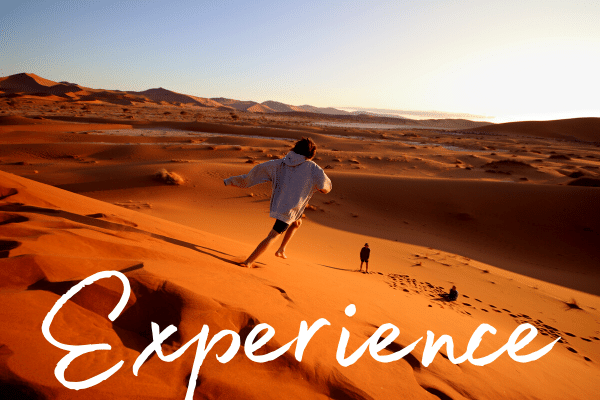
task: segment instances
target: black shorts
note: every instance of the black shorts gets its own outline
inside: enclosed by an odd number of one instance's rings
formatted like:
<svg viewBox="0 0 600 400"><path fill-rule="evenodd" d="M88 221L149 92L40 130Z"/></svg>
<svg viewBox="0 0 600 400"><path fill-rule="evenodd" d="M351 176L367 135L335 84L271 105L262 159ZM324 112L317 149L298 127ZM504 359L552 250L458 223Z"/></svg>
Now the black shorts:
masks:
<svg viewBox="0 0 600 400"><path fill-rule="evenodd" d="M289 225L289 224L277 219L273 227L273 230L280 234L284 232L288 229Z"/></svg>
<svg viewBox="0 0 600 400"><path fill-rule="evenodd" d="M362 259L361 257L361 263L364 262L368 263L368 259Z"/></svg>

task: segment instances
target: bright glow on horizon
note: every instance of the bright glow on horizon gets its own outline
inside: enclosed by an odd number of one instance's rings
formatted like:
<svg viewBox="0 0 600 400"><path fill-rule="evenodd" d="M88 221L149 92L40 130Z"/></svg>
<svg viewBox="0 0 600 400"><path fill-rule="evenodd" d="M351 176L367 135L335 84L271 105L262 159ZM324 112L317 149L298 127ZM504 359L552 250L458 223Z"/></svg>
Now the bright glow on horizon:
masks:
<svg viewBox="0 0 600 400"><path fill-rule="evenodd" d="M600 1L510 0L499 2L491 0L351 1L246 2L158 1L43 1L19 0L0 3L0 77L27 71L47 79L73 82L87 87L139 91L159 86L181 93L204 97L224 97L261 102L272 100L294 105L346 108L358 107L397 110L440 110L449 113L490 116L492 122L532 119L558 119L568 117L600 117L600 23Z"/></svg>

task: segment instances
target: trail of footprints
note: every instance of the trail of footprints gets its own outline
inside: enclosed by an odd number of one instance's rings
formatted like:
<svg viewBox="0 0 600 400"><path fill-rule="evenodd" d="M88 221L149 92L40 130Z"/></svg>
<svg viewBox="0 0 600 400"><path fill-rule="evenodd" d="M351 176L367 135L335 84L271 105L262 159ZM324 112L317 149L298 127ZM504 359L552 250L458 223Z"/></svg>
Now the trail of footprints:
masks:
<svg viewBox="0 0 600 400"><path fill-rule="evenodd" d="M483 304L472 305L468 302L461 301L461 298L470 299L470 297L464 294L456 301L451 302L444 299L441 295L447 292L445 288L440 286L435 286L428 282L420 282L408 275L394 274L387 274L385 281L392 289L399 290L409 293L413 293L425 295L436 301L444 302L444 305L455 311L468 315L472 314L464 308L468 308L478 309L484 312L506 313L511 317L519 324L528 323L536 327L540 334L554 338L561 336L560 343L564 344L570 352L578 354L578 351L573 348L569 342L570 338L578 338L574 333L560 331L556 328L546 324L540 319L535 320L526 314L516 314L507 309L501 309L492 304L488 304L489 309L480 306ZM0 240L0 258L8 258L10 251L21 245L21 243L13 240ZM25 222L29 220L27 217L17 214L2 213L0 216L0 225ZM579 339L587 342L600 341L599 337L594 336L589 338L579 337ZM587 362L593 362L588 356L582 356ZM483 303L480 299L474 298L474 302L479 303Z"/></svg>
<svg viewBox="0 0 600 400"><path fill-rule="evenodd" d="M491 304L486 305L490 308L482 307L483 303L480 299L474 298L472 302L468 295L460 295L458 301L446 301L441 295L447 293L447 289L443 287L433 285L428 282L420 282L408 275L396 274L388 274L385 280L389 287L396 290L402 290L403 292L421 294L429 297L435 301L443 302L444 307L448 307L453 310L468 315L472 315L466 308L471 308L480 310L484 312L494 312L507 314L519 324L528 323L536 327L540 334L552 338L561 337L558 343L562 343L570 352L578 354L578 351L573 348L568 340L578 339L588 342L600 341L600 337L579 337L572 333L562 331L545 323L539 319L534 319L527 315L514 313L507 309L497 307ZM587 362L593 362L590 358L586 356L582 356ZM466 301L460 301L463 299L469 299ZM480 304L472 304L470 303L482 303Z"/></svg>

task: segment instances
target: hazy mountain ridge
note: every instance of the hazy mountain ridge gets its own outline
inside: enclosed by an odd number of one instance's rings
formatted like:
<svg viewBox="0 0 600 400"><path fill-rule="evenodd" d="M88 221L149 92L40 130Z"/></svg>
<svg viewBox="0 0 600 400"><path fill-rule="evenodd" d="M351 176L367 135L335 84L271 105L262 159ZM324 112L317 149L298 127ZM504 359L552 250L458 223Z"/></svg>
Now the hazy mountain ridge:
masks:
<svg viewBox="0 0 600 400"><path fill-rule="evenodd" d="M176 92L161 87L148 89L143 91L127 91L89 88L67 81L55 82L30 73L20 73L0 78L0 97L13 97L26 95L42 97L57 101L74 101L94 103L105 103L122 105L143 104L174 105L179 106L186 105L212 109L222 111L255 113L260 114L270 114L274 113L308 117L312 115L320 117L326 116L347 118L352 117L360 119L369 118L378 118L383 121L408 123L411 119L398 115L375 112L367 110L346 111L330 107L319 107L308 105L295 106L272 100L265 101L261 103L250 100L241 100L222 97L206 98ZM472 126L467 125L460 125L465 128L482 125L478 124Z"/></svg>
<svg viewBox="0 0 600 400"><path fill-rule="evenodd" d="M57 82L46 79L30 73L20 73L0 78L0 95L7 96L25 95L46 96L57 96L67 101L72 100L94 102L105 102L114 104L127 105L135 103L152 103L161 104L190 105L225 110L258 113L296 112L301 113L307 112L320 114L343 115L348 115L348 112L331 108L321 108L308 105L296 106L270 100L260 103L253 101L246 101L221 97L215 98L207 98L179 93L161 87L148 89L143 91L126 91L102 89L93 89L81 86L75 83L65 81Z"/></svg>

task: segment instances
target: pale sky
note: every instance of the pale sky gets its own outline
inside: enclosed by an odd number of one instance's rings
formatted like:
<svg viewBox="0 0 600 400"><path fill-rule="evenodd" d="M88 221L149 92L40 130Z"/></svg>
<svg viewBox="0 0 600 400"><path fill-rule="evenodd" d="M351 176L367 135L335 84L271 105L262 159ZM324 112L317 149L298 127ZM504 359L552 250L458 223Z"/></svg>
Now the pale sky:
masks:
<svg viewBox="0 0 600 400"><path fill-rule="evenodd" d="M295 105L303 105L455 112L497 117L494 121L600 116L600 1L505 0L439 1L225 1L1 1L0 6L0 77L27 71L52 80L73 82L87 87L138 91L160 86L181 93L205 97L222 97L259 101L273 100Z"/></svg>

